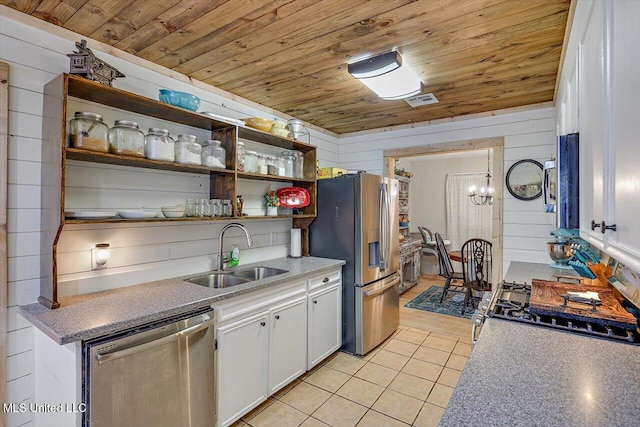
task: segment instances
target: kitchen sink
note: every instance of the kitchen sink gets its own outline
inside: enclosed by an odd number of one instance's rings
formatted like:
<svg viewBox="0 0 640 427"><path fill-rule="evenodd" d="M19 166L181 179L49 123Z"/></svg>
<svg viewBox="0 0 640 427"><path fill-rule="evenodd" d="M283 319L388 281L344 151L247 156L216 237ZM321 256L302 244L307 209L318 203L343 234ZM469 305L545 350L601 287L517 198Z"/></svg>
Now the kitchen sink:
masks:
<svg viewBox="0 0 640 427"><path fill-rule="evenodd" d="M287 270L269 267L259 266L260 267L249 268L251 269L240 270L232 273L239 278L245 278L251 280L258 280L270 277L281 274L287 273L289 271Z"/></svg>
<svg viewBox="0 0 640 427"><path fill-rule="evenodd" d="M241 277L228 273L216 272L218 273L213 273L188 279L185 281L205 287L216 288L223 288L230 287L246 283L252 280L251 278Z"/></svg>

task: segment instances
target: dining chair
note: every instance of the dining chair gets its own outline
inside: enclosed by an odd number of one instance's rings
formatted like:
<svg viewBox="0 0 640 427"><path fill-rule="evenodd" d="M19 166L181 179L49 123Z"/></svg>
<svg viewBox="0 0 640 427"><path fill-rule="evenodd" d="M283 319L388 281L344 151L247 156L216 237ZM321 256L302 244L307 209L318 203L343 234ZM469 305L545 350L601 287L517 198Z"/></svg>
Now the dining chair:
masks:
<svg viewBox="0 0 640 427"><path fill-rule="evenodd" d="M445 278L446 280L440 300L440 303L442 303L450 287L453 280L463 280L464 276L462 273L455 272L447 250L442 238L437 231L435 235L439 264L439 275Z"/></svg>
<svg viewBox="0 0 640 427"><path fill-rule="evenodd" d="M424 255L433 256L437 257L437 251L435 247L429 243L433 242L433 236L430 230L425 227L418 226L418 229L421 234L423 242L422 253Z"/></svg>
<svg viewBox="0 0 640 427"><path fill-rule="evenodd" d="M484 292L491 290L492 254L492 243L486 240L478 238L474 238L466 241L461 248L463 277L464 277L464 285L466 289L464 302L462 310L462 315L468 305L474 306L473 302L481 300Z"/></svg>

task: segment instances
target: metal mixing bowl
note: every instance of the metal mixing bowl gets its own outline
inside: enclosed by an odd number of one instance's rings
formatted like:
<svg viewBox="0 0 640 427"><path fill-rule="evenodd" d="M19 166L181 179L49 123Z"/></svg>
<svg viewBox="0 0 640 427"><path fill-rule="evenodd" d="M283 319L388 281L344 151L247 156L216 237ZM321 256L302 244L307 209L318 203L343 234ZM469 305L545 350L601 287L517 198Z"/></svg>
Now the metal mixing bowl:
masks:
<svg viewBox="0 0 640 427"><path fill-rule="evenodd" d="M571 244L563 242L547 242L548 253L552 260L560 264L568 264L568 261L572 258Z"/></svg>

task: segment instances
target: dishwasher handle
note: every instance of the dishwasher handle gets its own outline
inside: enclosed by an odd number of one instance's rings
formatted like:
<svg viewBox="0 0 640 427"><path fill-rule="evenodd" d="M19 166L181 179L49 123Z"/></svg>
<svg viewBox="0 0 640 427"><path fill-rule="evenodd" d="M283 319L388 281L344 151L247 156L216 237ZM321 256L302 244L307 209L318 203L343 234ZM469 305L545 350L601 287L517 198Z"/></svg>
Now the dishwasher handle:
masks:
<svg viewBox="0 0 640 427"><path fill-rule="evenodd" d="M124 357L153 348L175 341L181 338L199 331L210 327L214 324L214 320L208 315L203 315L203 320L199 323L174 333L158 339L153 340L121 350L108 353L97 354L96 358L99 363L104 363Z"/></svg>

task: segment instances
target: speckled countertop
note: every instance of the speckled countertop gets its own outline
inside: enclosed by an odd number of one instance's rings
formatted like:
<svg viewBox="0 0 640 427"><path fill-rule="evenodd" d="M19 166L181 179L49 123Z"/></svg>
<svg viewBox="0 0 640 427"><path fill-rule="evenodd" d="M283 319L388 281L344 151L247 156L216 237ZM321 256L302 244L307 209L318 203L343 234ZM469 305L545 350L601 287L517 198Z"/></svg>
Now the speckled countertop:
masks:
<svg viewBox="0 0 640 427"><path fill-rule="evenodd" d="M186 282L183 279L197 274L139 284L108 291L61 298L61 307L55 310L50 310L38 303L19 307L20 314L59 344L94 338L206 307L217 301L283 283L293 279L305 277L310 274L322 273L343 265L345 261L313 257L304 257L296 259L287 258L275 259L253 264L241 265L238 269L250 268L254 266L265 266L286 269L287 273L222 289L209 288Z"/></svg>
<svg viewBox="0 0 640 427"><path fill-rule="evenodd" d="M623 426L638 425L638 403L640 399L640 346L616 342L489 317L485 322L465 368L440 423L440 427L469 425L512 426L582 426ZM550 279L549 269L540 264L512 263L506 278L530 282L532 278Z"/></svg>

